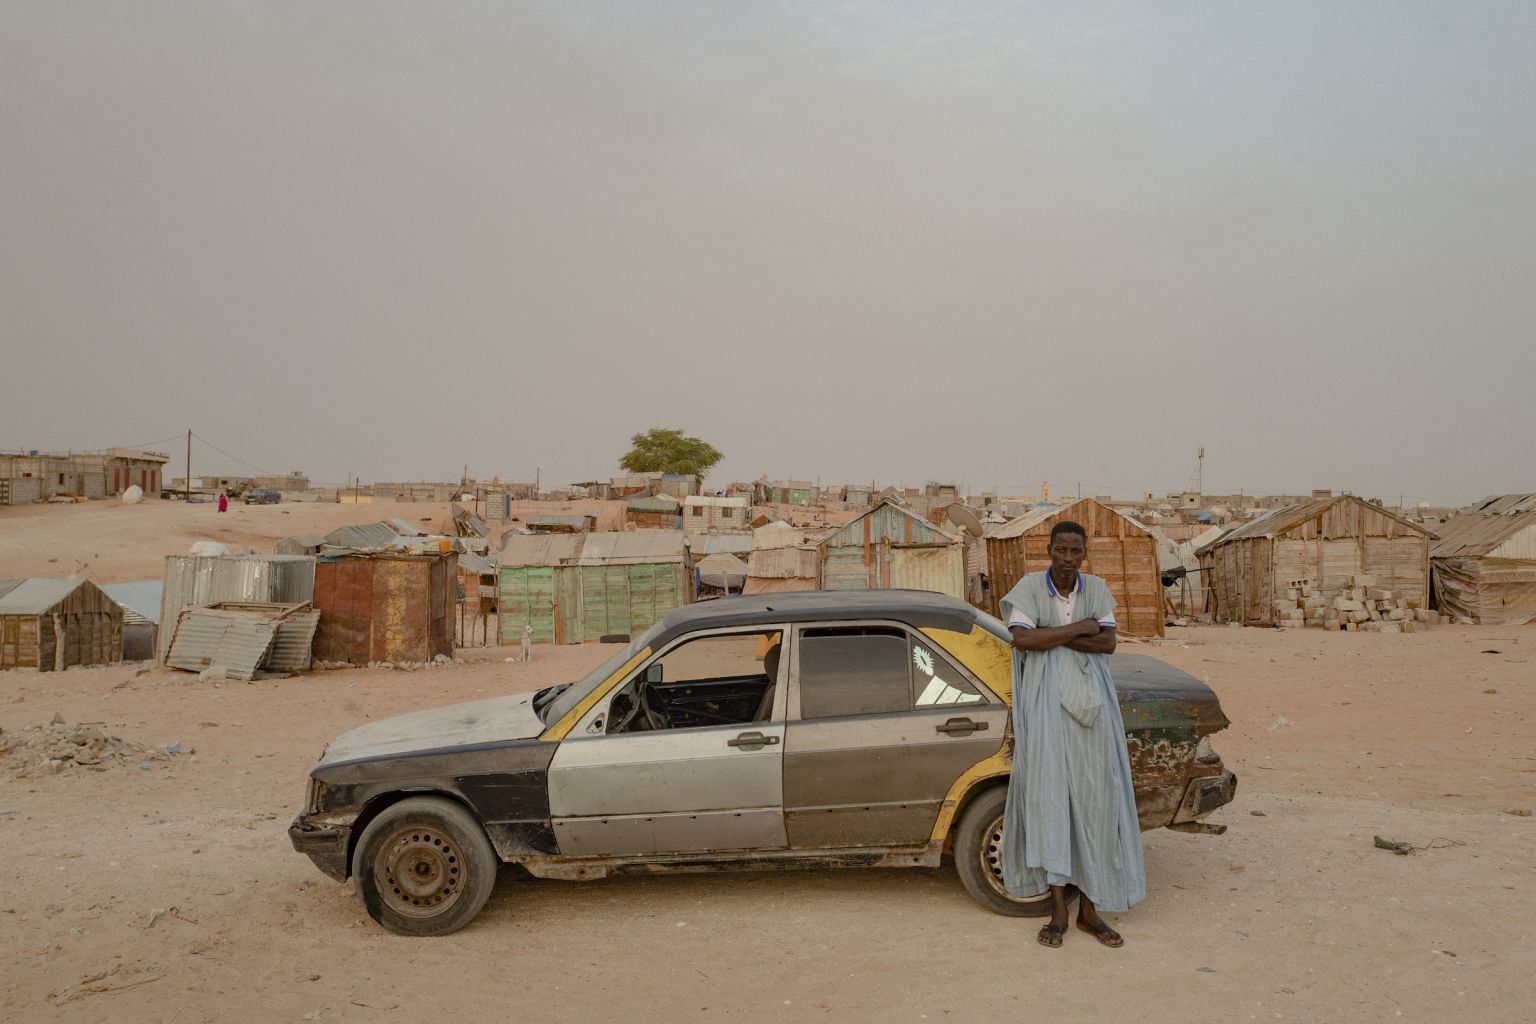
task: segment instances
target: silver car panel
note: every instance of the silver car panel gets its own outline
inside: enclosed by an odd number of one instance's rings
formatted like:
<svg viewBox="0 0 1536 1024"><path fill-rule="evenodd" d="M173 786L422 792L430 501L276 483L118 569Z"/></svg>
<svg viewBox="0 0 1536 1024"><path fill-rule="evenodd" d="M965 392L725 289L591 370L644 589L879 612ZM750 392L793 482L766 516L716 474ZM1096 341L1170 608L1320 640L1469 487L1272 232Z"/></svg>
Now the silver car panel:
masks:
<svg viewBox="0 0 1536 1024"><path fill-rule="evenodd" d="M612 694L597 703L560 745L549 768L549 796L552 821L561 854L573 857L639 855L749 849L783 849L787 844L782 812L784 712L787 701L787 659L781 657L770 721L611 735L602 732ZM788 627L771 625L706 631L683 635L636 668L631 680L682 644L706 636L780 631L787 638Z"/></svg>
<svg viewBox="0 0 1536 1024"><path fill-rule="evenodd" d="M1009 711L978 680L942 652L935 650L950 678L963 678L984 697L981 702L879 714L803 720L799 718L799 627L791 645L790 717L785 738L784 799L787 833L791 849L919 844L927 841L945 795L963 771L997 752L1003 742ZM909 639L932 649L937 646L898 623L882 621L819 622L803 628L874 626L902 629Z"/></svg>

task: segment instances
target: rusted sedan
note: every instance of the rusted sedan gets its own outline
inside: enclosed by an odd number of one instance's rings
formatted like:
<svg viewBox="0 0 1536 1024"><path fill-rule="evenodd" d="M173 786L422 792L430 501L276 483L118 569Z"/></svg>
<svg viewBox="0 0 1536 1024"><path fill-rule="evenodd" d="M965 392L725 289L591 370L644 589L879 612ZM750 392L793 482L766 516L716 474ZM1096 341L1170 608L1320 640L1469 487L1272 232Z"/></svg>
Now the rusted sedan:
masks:
<svg viewBox="0 0 1536 1024"><path fill-rule="evenodd" d="M388 930L407 935L443 935L465 926L487 902L500 864L516 864L534 876L583 880L619 873L803 866L919 867L952 855L966 890L990 911L1019 916L1049 912L1049 900L1013 900L1003 891L997 854L1010 760L1011 654L1004 625L961 601L923 591L856 591L734 597L675 610L578 683L417 713L361 726L332 741L311 773L306 805L289 830L292 843L330 877L351 881L369 915ZM1121 654L1114 661L1142 829L1220 832L1201 820L1232 799L1236 781L1210 747L1209 736L1229 724L1207 686L1151 657Z"/></svg>

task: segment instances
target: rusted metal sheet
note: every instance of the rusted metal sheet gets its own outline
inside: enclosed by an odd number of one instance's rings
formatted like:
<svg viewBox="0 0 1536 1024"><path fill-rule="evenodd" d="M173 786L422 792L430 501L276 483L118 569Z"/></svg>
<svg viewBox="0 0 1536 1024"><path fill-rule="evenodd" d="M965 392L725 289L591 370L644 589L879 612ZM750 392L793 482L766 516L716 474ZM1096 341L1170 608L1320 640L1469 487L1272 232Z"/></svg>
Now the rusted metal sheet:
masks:
<svg viewBox="0 0 1536 1024"><path fill-rule="evenodd" d="M959 598L965 597L965 575L964 552L960 545L946 545L941 547L894 547L891 554L891 587L896 588L928 590Z"/></svg>
<svg viewBox="0 0 1536 1024"><path fill-rule="evenodd" d="M315 569L315 607L322 613L314 642L315 658L359 664L381 661L420 663L453 653L452 614L456 599L456 554L373 553L320 558Z"/></svg>

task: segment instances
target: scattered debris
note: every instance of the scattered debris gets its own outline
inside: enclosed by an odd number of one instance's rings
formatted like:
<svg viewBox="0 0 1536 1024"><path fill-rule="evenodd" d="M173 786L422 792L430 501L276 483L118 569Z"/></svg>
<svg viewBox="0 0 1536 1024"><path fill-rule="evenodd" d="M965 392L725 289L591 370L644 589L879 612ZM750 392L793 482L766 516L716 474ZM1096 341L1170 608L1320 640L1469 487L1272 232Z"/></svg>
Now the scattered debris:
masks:
<svg viewBox="0 0 1536 1024"><path fill-rule="evenodd" d="M1479 652L1485 654L1491 654L1495 655L1502 654L1502 650L1496 649L1486 649Z"/></svg>
<svg viewBox="0 0 1536 1024"><path fill-rule="evenodd" d="M23 773L32 768L40 768L57 773L69 769L82 767L97 771L137 762L142 770L149 770L148 760L165 760L169 754L157 749L104 733L93 724L64 722L61 716L55 715L48 725L12 732L0 732L0 757L20 758L23 762L16 771Z"/></svg>
<svg viewBox="0 0 1536 1024"><path fill-rule="evenodd" d="M1265 812L1256 809L1250 811L1250 815L1257 817L1263 817L1267 816Z"/></svg>
<svg viewBox="0 0 1536 1024"><path fill-rule="evenodd" d="M1530 809L1522 808L1516 809L1509 809L1505 811L1506 814L1519 817L1528 817L1532 816L1532 812Z"/></svg>
<svg viewBox="0 0 1536 1024"><path fill-rule="evenodd" d="M1374 845L1378 848L1388 850L1398 855L1405 855L1415 852L1436 849L1442 849L1468 845L1463 841L1442 837L1438 837L1424 846L1414 846L1408 843L1392 840L1376 835L1374 839Z"/></svg>
<svg viewBox="0 0 1536 1024"><path fill-rule="evenodd" d="M63 989L48 994L49 1001L54 1005L63 1005L91 995L118 993L163 979L166 974L157 967L140 967L132 965L120 964L105 971L91 975Z"/></svg>
<svg viewBox="0 0 1536 1024"><path fill-rule="evenodd" d="M1291 726L1295 724L1284 716L1279 716L1275 722L1268 727L1268 731L1273 731L1278 728Z"/></svg>

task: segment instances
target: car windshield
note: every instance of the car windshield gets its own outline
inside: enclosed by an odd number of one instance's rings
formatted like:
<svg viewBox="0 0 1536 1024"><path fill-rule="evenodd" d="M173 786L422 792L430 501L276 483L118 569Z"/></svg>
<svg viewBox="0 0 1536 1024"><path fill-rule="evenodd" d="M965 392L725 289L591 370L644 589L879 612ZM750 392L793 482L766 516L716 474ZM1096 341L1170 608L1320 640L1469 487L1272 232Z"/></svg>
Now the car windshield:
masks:
<svg viewBox="0 0 1536 1024"><path fill-rule="evenodd" d="M656 624L630 643L624 646L585 677L567 688L541 710L541 719L546 725L558 721L636 654L647 647L661 631L660 624Z"/></svg>

